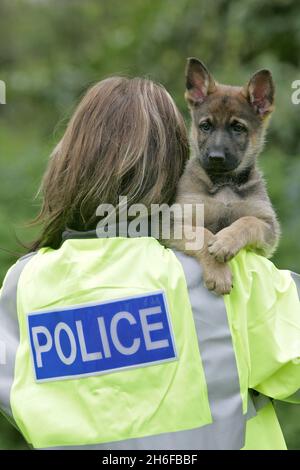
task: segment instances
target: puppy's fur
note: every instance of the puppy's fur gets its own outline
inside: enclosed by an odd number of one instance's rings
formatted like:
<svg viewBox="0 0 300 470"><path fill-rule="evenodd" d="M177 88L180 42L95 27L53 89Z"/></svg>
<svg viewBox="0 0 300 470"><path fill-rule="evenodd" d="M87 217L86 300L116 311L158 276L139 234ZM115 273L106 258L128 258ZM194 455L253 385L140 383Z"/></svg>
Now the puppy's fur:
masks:
<svg viewBox="0 0 300 470"><path fill-rule="evenodd" d="M275 213L268 196L263 178L256 165L256 160L263 147L266 129L274 104L274 86L271 74L268 70L262 70L253 75L246 87L236 87L218 84L203 64L198 59L192 58L188 60L186 71L186 98L192 118L191 141L193 156L188 163L179 184L176 202L182 204L204 204L204 246L200 251L186 251L199 260L203 267L204 280L207 288L219 294L229 293L232 287L232 279L230 270L226 262L233 258L242 248L247 247L262 255L269 257L274 251L278 242L280 230ZM172 240L171 245L176 248L185 251L186 240Z"/></svg>

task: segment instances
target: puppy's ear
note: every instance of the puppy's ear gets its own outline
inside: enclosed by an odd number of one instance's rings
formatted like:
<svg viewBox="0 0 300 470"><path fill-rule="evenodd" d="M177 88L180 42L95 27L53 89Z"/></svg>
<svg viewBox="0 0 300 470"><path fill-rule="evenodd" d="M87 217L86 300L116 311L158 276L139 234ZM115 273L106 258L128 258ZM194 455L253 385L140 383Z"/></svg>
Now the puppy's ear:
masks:
<svg viewBox="0 0 300 470"><path fill-rule="evenodd" d="M250 104L258 115L263 118L270 114L274 109L274 100L275 88L271 73L269 70L264 69L257 72L252 76L248 84L244 90L246 97Z"/></svg>
<svg viewBox="0 0 300 470"><path fill-rule="evenodd" d="M200 104L204 101L208 94L213 93L216 88L215 82L213 78L209 72L204 64L199 60L195 58L189 58L187 62L185 74L186 78L186 87L185 98L188 103L193 106Z"/></svg>

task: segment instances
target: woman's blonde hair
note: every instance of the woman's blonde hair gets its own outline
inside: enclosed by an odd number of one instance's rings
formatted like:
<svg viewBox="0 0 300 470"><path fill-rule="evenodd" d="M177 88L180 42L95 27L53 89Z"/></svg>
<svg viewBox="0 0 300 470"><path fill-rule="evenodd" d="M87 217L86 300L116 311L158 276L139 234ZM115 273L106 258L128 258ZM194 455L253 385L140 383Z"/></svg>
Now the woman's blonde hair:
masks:
<svg viewBox="0 0 300 470"><path fill-rule="evenodd" d="M76 230L95 230L97 223L96 209L102 202L118 206L119 196L127 196L128 204L143 203L148 207L153 203L172 203L178 181L183 171L188 155L188 140L184 120L164 87L147 79L137 78L113 77L101 81L89 89L75 111L60 142L52 153L41 187L43 202L40 213L34 222L43 224L42 234L31 248L36 249L46 245L56 249L61 243L61 235L66 227Z"/></svg>

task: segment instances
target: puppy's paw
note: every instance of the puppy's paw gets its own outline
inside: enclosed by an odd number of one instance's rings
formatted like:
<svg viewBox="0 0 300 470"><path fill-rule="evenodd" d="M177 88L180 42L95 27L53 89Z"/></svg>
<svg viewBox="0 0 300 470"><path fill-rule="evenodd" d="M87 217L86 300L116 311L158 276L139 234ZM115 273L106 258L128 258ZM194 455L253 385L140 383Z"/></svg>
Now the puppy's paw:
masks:
<svg viewBox="0 0 300 470"><path fill-rule="evenodd" d="M208 290L215 292L218 295L222 295L229 294L233 286L232 283L232 275L230 269L227 264L222 263L215 263L214 266L211 266L205 269L203 273L204 283Z"/></svg>
<svg viewBox="0 0 300 470"><path fill-rule="evenodd" d="M227 233L225 229L215 235L215 237L208 244L208 250L210 254L220 263L224 263L232 259L238 252L240 248L238 243L236 239L228 231Z"/></svg>

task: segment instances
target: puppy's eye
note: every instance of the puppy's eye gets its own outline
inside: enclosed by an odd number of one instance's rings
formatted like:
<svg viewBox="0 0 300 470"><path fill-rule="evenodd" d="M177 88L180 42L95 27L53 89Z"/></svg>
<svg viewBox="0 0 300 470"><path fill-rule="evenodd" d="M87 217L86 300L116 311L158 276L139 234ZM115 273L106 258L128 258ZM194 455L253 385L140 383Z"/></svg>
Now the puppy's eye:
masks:
<svg viewBox="0 0 300 470"><path fill-rule="evenodd" d="M206 120L207 121L202 121L199 125L199 129L203 131L204 132L209 132L212 128L212 123L210 121Z"/></svg>
<svg viewBox="0 0 300 470"><path fill-rule="evenodd" d="M234 132L238 133L242 133L247 131L247 130L246 126L241 123L237 121L233 121L231 124L231 127Z"/></svg>

